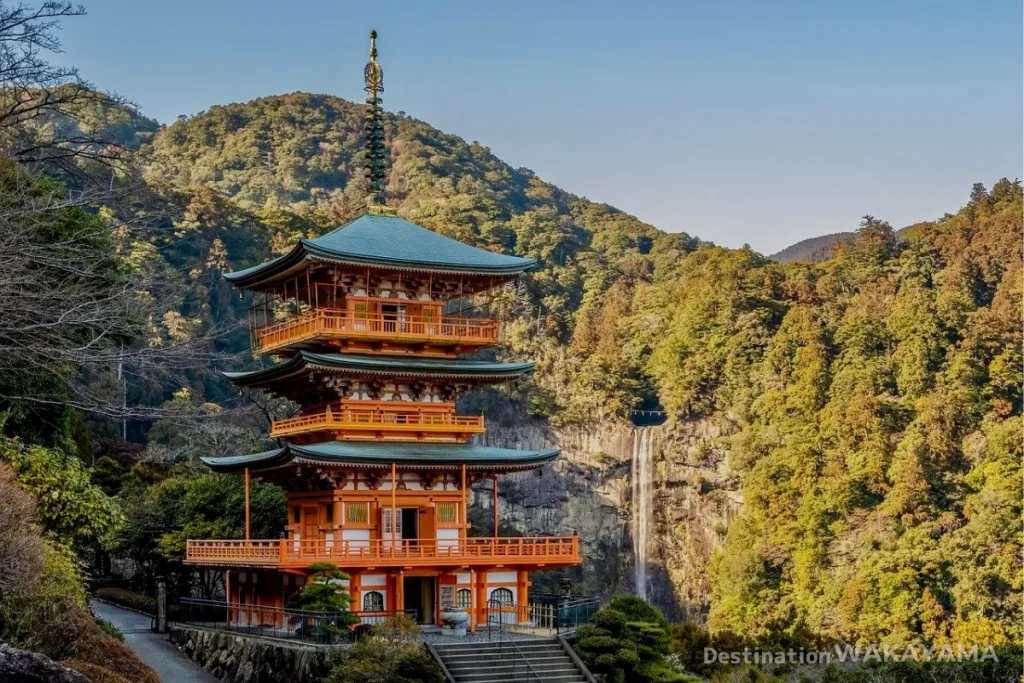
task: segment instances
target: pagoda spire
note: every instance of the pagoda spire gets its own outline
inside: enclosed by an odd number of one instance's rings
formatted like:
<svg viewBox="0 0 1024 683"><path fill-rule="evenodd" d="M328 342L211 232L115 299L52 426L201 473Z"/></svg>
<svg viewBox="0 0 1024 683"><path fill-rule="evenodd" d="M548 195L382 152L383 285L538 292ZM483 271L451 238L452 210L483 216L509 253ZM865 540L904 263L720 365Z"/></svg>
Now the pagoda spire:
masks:
<svg viewBox="0 0 1024 683"><path fill-rule="evenodd" d="M387 213L384 204L384 188L387 165L382 103L380 94L383 90L383 71L377 60L378 51L376 45L377 31L371 30L369 34L370 41L369 60L365 67L364 76L367 108L365 122L365 173L368 183L367 205L371 213Z"/></svg>

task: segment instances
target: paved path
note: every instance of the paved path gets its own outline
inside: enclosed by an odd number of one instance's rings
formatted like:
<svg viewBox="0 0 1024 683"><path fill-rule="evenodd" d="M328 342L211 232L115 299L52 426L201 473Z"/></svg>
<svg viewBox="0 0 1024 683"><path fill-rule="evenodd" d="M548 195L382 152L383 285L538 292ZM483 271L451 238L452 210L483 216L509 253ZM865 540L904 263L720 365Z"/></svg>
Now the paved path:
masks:
<svg viewBox="0 0 1024 683"><path fill-rule="evenodd" d="M91 604L95 614L113 623L124 635L126 644L144 661L155 670L163 683L217 683L217 679L193 662L170 642L165 635L150 631L151 617L105 603L95 602Z"/></svg>

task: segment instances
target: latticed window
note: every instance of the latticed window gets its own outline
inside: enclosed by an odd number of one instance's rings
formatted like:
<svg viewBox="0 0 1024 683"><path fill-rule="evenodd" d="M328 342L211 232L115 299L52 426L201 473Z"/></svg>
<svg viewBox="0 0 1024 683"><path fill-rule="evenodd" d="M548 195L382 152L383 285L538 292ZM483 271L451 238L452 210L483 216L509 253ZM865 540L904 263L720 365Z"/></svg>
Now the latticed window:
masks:
<svg viewBox="0 0 1024 683"><path fill-rule="evenodd" d="M514 605L514 594L509 588L497 588L492 591L490 598L491 601L501 605Z"/></svg>
<svg viewBox="0 0 1024 683"><path fill-rule="evenodd" d="M378 591L371 591L364 594L363 599L363 611L384 611L384 594Z"/></svg>
<svg viewBox="0 0 1024 683"><path fill-rule="evenodd" d="M368 504L365 502L358 502L354 503L346 503L346 520L350 523L365 523L368 519Z"/></svg>
<svg viewBox="0 0 1024 683"><path fill-rule="evenodd" d="M437 517L439 522L446 522L451 523L456 521L456 503L452 502L442 502L437 504Z"/></svg>
<svg viewBox="0 0 1024 683"><path fill-rule="evenodd" d="M467 609L471 607L472 598L471 597L471 590L463 588L457 591L456 602L456 606L460 608Z"/></svg>

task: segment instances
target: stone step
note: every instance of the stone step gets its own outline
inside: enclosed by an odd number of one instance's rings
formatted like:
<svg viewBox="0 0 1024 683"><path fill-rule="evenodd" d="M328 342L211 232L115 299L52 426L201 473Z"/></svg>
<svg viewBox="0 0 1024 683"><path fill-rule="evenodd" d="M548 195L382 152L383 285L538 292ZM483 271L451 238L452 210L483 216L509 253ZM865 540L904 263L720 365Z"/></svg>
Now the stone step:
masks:
<svg viewBox="0 0 1024 683"><path fill-rule="evenodd" d="M510 683L516 681L538 683L538 677L545 683L585 683L586 678L559 642L550 639L518 640L514 642L481 642L435 645L434 650L457 683Z"/></svg>
<svg viewBox="0 0 1024 683"><path fill-rule="evenodd" d="M521 660L517 662L504 662L497 664L482 663L475 665L465 665L458 667L449 666L446 661L446 666L453 674L458 673L470 674L480 672L512 671L527 668L525 662ZM575 665L568 658L560 662L553 662L541 663L530 661L529 663L535 671L546 671L575 670Z"/></svg>
<svg viewBox="0 0 1024 683"><path fill-rule="evenodd" d="M521 641L513 645L509 643L483 643L472 645L434 645L435 649L440 653L449 654L475 654L508 651L537 652L551 650L564 651L558 643L549 641L534 642L530 641Z"/></svg>
<svg viewBox="0 0 1024 683"><path fill-rule="evenodd" d="M467 656L456 657L442 657L449 668L462 668L480 666L500 665L517 661L522 661L522 657L513 657L487 658ZM529 657L527 658L532 664L540 663L547 664L555 662L566 662L571 660L565 653L559 655L553 654L540 657Z"/></svg>
<svg viewBox="0 0 1024 683"><path fill-rule="evenodd" d="M529 650L522 650L504 649L506 650L494 651L468 652L451 653L439 651L442 656L455 660L464 659L470 659L478 660L485 655L489 659L509 657L518 657L522 656L533 657L566 656L565 650L559 649Z"/></svg>
<svg viewBox="0 0 1024 683"><path fill-rule="evenodd" d="M515 678L503 677L493 677L485 679L476 679L471 683L513 683L517 681L524 683L538 683L537 678L531 675L522 674ZM586 679L577 671L575 675L571 676L553 676L543 675L541 683L586 683ZM456 682L461 683L461 679L456 677Z"/></svg>

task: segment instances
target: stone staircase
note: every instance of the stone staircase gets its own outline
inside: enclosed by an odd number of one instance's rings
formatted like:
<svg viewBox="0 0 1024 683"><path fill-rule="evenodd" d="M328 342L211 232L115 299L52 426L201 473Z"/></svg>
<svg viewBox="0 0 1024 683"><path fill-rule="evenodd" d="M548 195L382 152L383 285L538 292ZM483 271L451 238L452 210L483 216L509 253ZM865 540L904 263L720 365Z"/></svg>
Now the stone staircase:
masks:
<svg viewBox="0 0 1024 683"><path fill-rule="evenodd" d="M580 661L573 659L558 639L517 640L513 642L507 639L502 642L482 642L432 646L432 653L449 673L449 680L455 683L586 683L595 681Z"/></svg>

